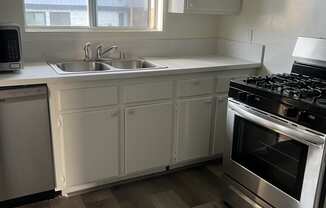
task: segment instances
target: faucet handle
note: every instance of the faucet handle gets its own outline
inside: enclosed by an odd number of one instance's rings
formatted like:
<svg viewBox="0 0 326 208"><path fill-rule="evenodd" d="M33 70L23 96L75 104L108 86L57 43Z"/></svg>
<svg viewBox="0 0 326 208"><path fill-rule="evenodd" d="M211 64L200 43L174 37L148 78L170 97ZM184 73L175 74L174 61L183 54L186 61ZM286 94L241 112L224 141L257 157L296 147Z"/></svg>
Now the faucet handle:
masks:
<svg viewBox="0 0 326 208"><path fill-rule="evenodd" d="M103 44L99 44L96 48L97 49L101 49L105 46Z"/></svg>
<svg viewBox="0 0 326 208"><path fill-rule="evenodd" d="M102 54L104 45L103 44L99 44L96 48L97 54L97 60L100 60L102 58Z"/></svg>
<svg viewBox="0 0 326 208"><path fill-rule="evenodd" d="M91 60L91 53L89 47L90 49L91 43L90 42L86 42L84 45L83 50L84 48L84 52L85 58L84 56L84 61L88 61Z"/></svg>
<svg viewBox="0 0 326 208"><path fill-rule="evenodd" d="M84 45L84 49L89 47L90 45L91 47L91 43L90 42L86 42Z"/></svg>

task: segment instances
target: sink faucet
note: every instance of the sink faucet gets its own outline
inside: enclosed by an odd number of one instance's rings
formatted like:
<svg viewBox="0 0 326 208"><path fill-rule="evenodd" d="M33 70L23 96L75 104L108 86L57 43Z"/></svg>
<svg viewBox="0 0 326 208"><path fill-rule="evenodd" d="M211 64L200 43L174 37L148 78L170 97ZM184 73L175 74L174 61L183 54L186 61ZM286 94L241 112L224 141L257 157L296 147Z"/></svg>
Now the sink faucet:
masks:
<svg viewBox="0 0 326 208"><path fill-rule="evenodd" d="M118 46L114 45L107 49L103 51L103 47L104 47L102 44L98 46L97 49L97 60L99 61L104 59L103 57L104 55L112 50L117 50L118 48Z"/></svg>
<svg viewBox="0 0 326 208"><path fill-rule="evenodd" d="M84 45L83 50L84 48L84 61L91 61L91 55L90 48L91 44L90 42L86 42Z"/></svg>

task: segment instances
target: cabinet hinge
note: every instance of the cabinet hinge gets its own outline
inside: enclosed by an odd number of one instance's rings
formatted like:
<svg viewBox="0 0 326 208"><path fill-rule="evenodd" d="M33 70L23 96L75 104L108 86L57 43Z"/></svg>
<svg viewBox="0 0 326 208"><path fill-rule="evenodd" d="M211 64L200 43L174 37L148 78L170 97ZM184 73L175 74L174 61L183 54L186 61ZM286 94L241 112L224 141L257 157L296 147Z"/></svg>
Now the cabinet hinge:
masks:
<svg viewBox="0 0 326 208"><path fill-rule="evenodd" d="M66 179L65 176L62 176L62 183L65 187L66 183Z"/></svg>
<svg viewBox="0 0 326 208"><path fill-rule="evenodd" d="M57 123L58 127L60 127L61 128L63 124L62 117L59 117Z"/></svg>

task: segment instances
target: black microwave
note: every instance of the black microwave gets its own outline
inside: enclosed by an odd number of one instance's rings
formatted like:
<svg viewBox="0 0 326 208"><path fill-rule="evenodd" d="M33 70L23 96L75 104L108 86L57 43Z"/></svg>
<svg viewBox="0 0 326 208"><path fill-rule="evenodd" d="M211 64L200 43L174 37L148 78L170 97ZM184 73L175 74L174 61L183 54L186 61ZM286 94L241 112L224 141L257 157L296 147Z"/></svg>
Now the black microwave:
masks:
<svg viewBox="0 0 326 208"><path fill-rule="evenodd" d="M0 72L5 71L13 71L21 69L23 64L22 63L22 56L21 35L21 30L19 26L17 25L0 25Z"/></svg>

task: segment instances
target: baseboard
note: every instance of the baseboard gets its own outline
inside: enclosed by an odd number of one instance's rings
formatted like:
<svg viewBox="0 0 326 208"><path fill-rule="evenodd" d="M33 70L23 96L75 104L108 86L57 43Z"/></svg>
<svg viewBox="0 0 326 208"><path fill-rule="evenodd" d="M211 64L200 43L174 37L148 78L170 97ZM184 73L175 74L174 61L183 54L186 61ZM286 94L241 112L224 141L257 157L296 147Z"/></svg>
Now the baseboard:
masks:
<svg viewBox="0 0 326 208"><path fill-rule="evenodd" d="M212 163L217 164L217 165L222 164L222 158L219 156L214 157L206 158L200 161L198 160L194 161L190 161L186 163L181 163L176 166L176 165L172 166L168 166L164 168L153 170L153 172L140 173L139 175L129 176L127 178L117 179L114 181L108 182L101 184L97 183L99 184L88 185L88 187L80 189L75 189L75 191L71 191L63 193L63 196L68 197L70 197L90 192L104 189L129 183L147 179L158 177L164 175L172 174L179 171L187 169L196 167L205 166Z"/></svg>

